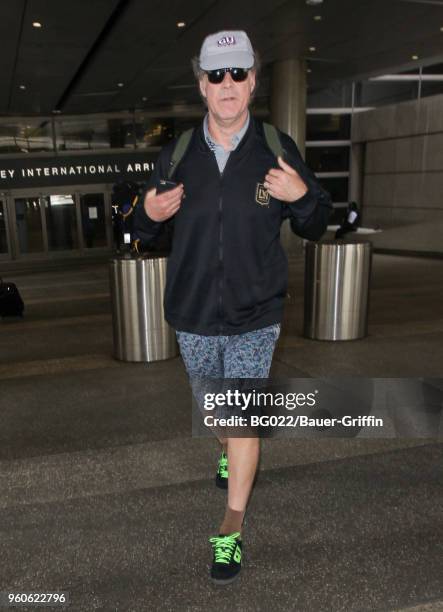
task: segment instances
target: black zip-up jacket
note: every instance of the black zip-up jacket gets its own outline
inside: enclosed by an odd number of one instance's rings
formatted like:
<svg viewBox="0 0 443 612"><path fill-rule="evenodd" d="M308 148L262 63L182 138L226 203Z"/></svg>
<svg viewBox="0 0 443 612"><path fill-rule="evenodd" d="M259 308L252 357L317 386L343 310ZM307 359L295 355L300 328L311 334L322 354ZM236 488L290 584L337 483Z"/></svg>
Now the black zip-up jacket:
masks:
<svg viewBox="0 0 443 612"><path fill-rule="evenodd" d="M183 183L185 196L178 211L173 218L164 222L153 222L144 211L142 196L135 212L135 229L142 242L148 244L154 240L166 226L174 224L172 247L168 262L164 306L165 318L174 329L204 335L232 335L259 329L281 321L287 288L287 259L280 241L281 222L289 216L292 229L298 236L317 241L325 231L331 209L329 194L322 189L314 175L305 165L294 141L287 135L279 132L285 155L285 161L295 168L308 187L308 192L294 203L286 203L270 197L268 204L260 186L270 168L279 168L276 158L266 143L262 122L251 117L247 131L238 145L230 154L224 171L221 175L216 160L204 137L203 122L194 130L190 144L175 173L174 181ZM155 187L160 179L167 178L170 160L176 140L162 148L147 188Z"/></svg>

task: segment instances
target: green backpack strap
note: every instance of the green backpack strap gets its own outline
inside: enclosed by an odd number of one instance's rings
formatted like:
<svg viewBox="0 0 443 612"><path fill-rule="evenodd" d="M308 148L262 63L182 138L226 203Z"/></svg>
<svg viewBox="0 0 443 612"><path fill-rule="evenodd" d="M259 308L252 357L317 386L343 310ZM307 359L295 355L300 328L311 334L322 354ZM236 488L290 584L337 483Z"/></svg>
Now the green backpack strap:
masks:
<svg viewBox="0 0 443 612"><path fill-rule="evenodd" d="M171 179L178 165L182 159L187 149L193 134L193 128L190 128L181 134L177 141L172 154L170 162L170 166L168 172L168 179Z"/></svg>
<svg viewBox="0 0 443 612"><path fill-rule="evenodd" d="M265 138L268 146L274 154L276 158L279 156L284 157L285 151L282 145L277 129L273 125L263 122L263 126Z"/></svg>

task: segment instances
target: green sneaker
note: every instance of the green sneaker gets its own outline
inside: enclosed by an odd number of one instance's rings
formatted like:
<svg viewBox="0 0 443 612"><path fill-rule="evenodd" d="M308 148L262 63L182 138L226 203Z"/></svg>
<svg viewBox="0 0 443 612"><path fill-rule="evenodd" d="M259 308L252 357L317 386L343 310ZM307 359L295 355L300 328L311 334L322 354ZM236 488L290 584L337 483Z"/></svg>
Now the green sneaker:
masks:
<svg viewBox="0 0 443 612"><path fill-rule="evenodd" d="M242 550L242 542L240 538L240 532L236 532L229 535L220 535L209 539L213 548L213 561L211 571L211 579L218 584L227 584L232 582L237 576L241 570Z"/></svg>
<svg viewBox="0 0 443 612"><path fill-rule="evenodd" d="M216 486L222 489L228 489L228 459L226 454L222 450L218 463L218 467L215 480Z"/></svg>

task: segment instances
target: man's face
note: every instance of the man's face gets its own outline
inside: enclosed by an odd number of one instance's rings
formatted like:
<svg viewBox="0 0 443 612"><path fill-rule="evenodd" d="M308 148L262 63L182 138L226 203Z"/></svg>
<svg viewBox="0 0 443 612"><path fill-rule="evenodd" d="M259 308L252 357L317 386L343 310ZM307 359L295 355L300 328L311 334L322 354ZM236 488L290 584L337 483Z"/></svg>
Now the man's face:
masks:
<svg viewBox="0 0 443 612"><path fill-rule="evenodd" d="M199 84L201 93L206 99L209 112L221 121L233 121L241 116L248 108L251 96L256 83L254 70L249 70L246 80L242 82L235 82L228 71L221 84L211 84L206 74L202 77Z"/></svg>

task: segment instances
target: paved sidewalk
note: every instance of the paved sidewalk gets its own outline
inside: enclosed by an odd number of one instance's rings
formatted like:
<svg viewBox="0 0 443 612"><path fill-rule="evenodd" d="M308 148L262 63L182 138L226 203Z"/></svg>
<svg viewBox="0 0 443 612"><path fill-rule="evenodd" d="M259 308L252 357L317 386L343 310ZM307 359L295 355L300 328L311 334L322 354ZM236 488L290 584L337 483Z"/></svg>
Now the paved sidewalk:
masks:
<svg viewBox="0 0 443 612"><path fill-rule="evenodd" d="M216 587L207 579L211 550L208 542L223 514L225 494L213 486L218 448L214 439L191 439L190 389L180 358L147 365L122 363L112 360L112 335L107 267L99 265L19 276L15 279L26 301L25 321L0 321L0 520L2 543L0 590L68 590L73 611L210 611L391 612L442 610L442 525L443 441L424 439L292 439L264 440L260 472L249 508L245 533L245 565L239 580L228 588ZM302 263L291 265L290 298L273 366L275 377L318 376L440 376L443 359L443 265L431 260L375 256L368 339L339 343L313 342L302 337Z"/></svg>

